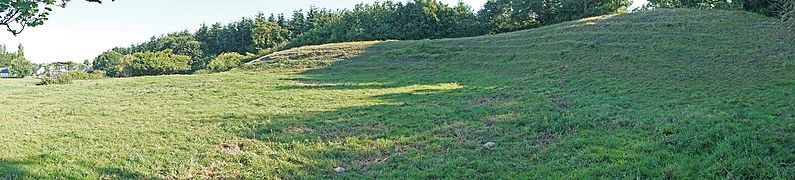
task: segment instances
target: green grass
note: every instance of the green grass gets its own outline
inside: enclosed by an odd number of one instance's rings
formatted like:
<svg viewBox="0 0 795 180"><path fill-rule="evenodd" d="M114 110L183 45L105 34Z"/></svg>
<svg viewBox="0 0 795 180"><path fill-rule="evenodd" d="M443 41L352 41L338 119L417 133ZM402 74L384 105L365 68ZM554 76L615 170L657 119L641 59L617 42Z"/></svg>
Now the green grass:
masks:
<svg viewBox="0 0 795 180"><path fill-rule="evenodd" d="M246 69L226 73L188 76L169 76L77 81L68 85L35 86L35 79L0 80L0 178L87 178L274 178L297 179L332 178L517 178L540 177L563 178L768 178L795 179L795 72L787 66L795 56L794 39L776 34L772 19L745 12L686 10L656 10L570 22L526 31L479 37L436 40L372 42L306 47L280 52L284 56L251 64ZM482 146L491 141L495 146Z"/></svg>

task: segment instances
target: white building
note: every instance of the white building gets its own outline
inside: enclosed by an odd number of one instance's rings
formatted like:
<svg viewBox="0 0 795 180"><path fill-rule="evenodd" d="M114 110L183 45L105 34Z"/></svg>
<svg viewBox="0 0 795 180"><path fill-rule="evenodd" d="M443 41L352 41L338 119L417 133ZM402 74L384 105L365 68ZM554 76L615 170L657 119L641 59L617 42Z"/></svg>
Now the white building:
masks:
<svg viewBox="0 0 795 180"><path fill-rule="evenodd" d="M34 73L35 76L40 77L44 75L45 75L46 71L47 71L45 67L39 67Z"/></svg>

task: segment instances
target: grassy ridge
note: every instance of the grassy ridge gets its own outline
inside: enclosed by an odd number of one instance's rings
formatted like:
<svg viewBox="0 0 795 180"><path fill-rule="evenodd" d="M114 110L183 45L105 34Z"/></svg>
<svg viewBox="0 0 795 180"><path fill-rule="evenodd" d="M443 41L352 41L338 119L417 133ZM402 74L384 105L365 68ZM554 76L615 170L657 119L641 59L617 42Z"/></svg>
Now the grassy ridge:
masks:
<svg viewBox="0 0 795 180"><path fill-rule="evenodd" d="M793 39L777 34L771 19L745 12L679 10L656 10L639 13L586 19L521 32L457 39L375 42L306 47L279 52L249 66L254 70L195 76L173 76L79 81L72 85L37 87L28 80L0 80L0 107L3 120L0 124L0 157L0 177L66 178L200 178L205 177L248 178L347 178L366 177L479 178L544 177L681 178L691 177L740 178L793 178L795 170L795 96L795 72L787 68L795 57Z"/></svg>

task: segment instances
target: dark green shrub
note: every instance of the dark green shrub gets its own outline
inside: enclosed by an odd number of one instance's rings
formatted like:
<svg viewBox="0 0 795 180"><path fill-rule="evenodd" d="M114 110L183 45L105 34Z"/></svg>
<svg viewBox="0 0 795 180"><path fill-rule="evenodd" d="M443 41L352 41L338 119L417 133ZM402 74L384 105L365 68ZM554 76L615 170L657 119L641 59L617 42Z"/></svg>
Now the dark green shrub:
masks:
<svg viewBox="0 0 795 180"><path fill-rule="evenodd" d="M81 80L90 79L90 74L86 73L87 72L77 71L70 71L72 72L68 72L67 76L71 77L74 80Z"/></svg>
<svg viewBox="0 0 795 180"><path fill-rule="evenodd" d="M84 80L101 79L105 77L101 74L97 73L88 73L81 71L72 71L67 74L71 79L76 80Z"/></svg>
<svg viewBox="0 0 795 180"><path fill-rule="evenodd" d="M93 68L96 70L100 70L105 71L108 76L118 76L122 73L121 71L121 67L123 64L124 55L115 51L107 51L102 54L95 59L93 63Z"/></svg>
<svg viewBox="0 0 795 180"><path fill-rule="evenodd" d="M224 53L215 58L208 66L207 69L213 72L220 72L227 71L233 68L235 68L243 64L246 57L237 53L231 52L233 53Z"/></svg>
<svg viewBox="0 0 795 180"><path fill-rule="evenodd" d="M134 53L124 56L120 72L124 72L120 76L128 77L135 76L160 75L176 74L180 72L189 71L191 68L189 62L192 57L173 54L171 50L164 50L166 51Z"/></svg>

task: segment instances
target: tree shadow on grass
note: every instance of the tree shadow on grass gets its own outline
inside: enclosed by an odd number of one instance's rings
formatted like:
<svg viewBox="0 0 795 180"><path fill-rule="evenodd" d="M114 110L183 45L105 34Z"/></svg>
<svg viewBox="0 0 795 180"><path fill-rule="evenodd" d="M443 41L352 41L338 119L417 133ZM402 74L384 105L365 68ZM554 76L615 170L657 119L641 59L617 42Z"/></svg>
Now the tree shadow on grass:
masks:
<svg viewBox="0 0 795 180"><path fill-rule="evenodd" d="M25 157L18 160L0 160L0 179L45 179L54 178L77 179L83 179L94 176L92 175L82 174L73 174L77 172L45 172L49 174L41 174L29 171L24 168L27 166L35 166L48 163L55 161L58 157L43 154L41 155ZM95 175L103 179L156 179L139 173L126 170L119 168L105 167L103 168L94 168L90 170Z"/></svg>
<svg viewBox="0 0 795 180"><path fill-rule="evenodd" d="M476 157L482 154L480 144L487 142L488 137L497 136L498 132L486 129L476 132L471 130L479 129L484 126L475 113L470 110L462 110L442 105L427 102L438 101L441 97L450 99L450 95L458 90L442 91L421 90L409 93L392 94L375 97L381 99L398 99L403 101L391 104L352 107L339 109L329 112L314 112L289 115L272 116L267 115L251 118L236 116L214 117L219 121L259 121L268 120L250 131L243 132L242 137L260 141L281 152L290 152L286 154L270 154L273 159L287 159L283 163L289 165L283 167L277 174L287 177L299 176L324 178L368 176L379 177L389 177L400 176L392 173L401 171L415 173L409 176L422 177L442 177L437 170L441 167L468 166L459 164L461 160L448 160L447 165L437 165L431 164L450 156L449 147L460 148L461 154L451 157ZM471 114L471 119L447 116L454 113ZM481 169L468 173L470 175L494 173L486 169ZM348 173L335 173L335 167L344 167ZM419 96L416 92L425 93Z"/></svg>
<svg viewBox="0 0 795 180"><path fill-rule="evenodd" d="M367 58L384 55L395 44L383 43L372 47L379 50L368 51L360 56L322 68L305 71L294 78L285 79L293 84L276 87L280 90L323 90L360 92L380 92L367 98L376 102L349 106L326 111L308 112L292 112L286 115L257 114L216 116L209 119L219 122L249 121L260 122L251 129L240 133L242 137L255 140L289 153L289 155L270 155L277 159L286 159L289 168L280 169L277 173L288 177L300 176L325 178L344 177L427 177L431 178L454 177L498 177L506 175L508 169L515 171L529 170L530 166L512 168L513 164L530 160L516 151L492 151L481 146L485 143L497 140L511 140L516 142L502 142L506 148L518 148L537 143L533 133L542 131L535 129L529 130L518 128L529 121L516 121L528 116L512 112L522 100L494 91L489 91L487 86L506 85L499 82L483 83L480 79L461 79L454 76L444 76L439 63L428 59L421 59L423 63L412 63L414 58L426 57L397 57L390 59L380 59L387 62L367 62ZM373 65L368 63L382 64L378 70L362 67ZM334 172L336 167L345 168L347 173ZM444 54L431 54L426 56L431 57ZM547 144L555 143L548 139Z"/></svg>
<svg viewBox="0 0 795 180"><path fill-rule="evenodd" d="M106 179L154 179L154 178L146 176L140 173L130 171L120 168L115 168L108 167L104 168L99 168L95 170L100 176Z"/></svg>
<svg viewBox="0 0 795 180"><path fill-rule="evenodd" d="M32 162L26 161L3 160L0 160L0 179L23 179L27 178L34 179L39 179L42 177L39 177L26 171L21 167L23 166L32 164Z"/></svg>
<svg viewBox="0 0 795 180"><path fill-rule="evenodd" d="M779 137L751 127L726 121L739 119L723 115L711 115L702 107L731 112L741 112L720 102L721 96L708 94L697 101L689 93L722 87L700 83L708 78L677 79L695 84L686 86L657 80L676 79L676 72L689 68L699 71L711 66L705 63L701 66L642 63L637 64L626 61L597 61L579 60L584 57L613 58L611 54L587 55L588 51L575 51L577 44L559 47L564 51L526 55L492 53L482 54L443 50L448 47L462 45L440 40L433 44L426 41L387 42L375 45L359 56L321 68L304 71L287 80L293 84L276 87L280 90L331 90L323 93L383 93L366 97L374 102L314 112L290 112L286 115L250 114L243 116L223 117L223 121L245 121L255 117L259 122L241 133L242 137L256 140L289 152L298 166L283 175L317 177L354 177L501 178L512 175L518 177L661 177L726 176L725 171L714 171L728 168L741 169L746 177L771 177L755 169L786 173L792 166L773 164L746 166L741 164L762 159L775 159L788 162L788 158L774 155L770 152L789 154L791 148L774 146L792 140L771 138L765 142L748 142L758 136ZM720 149L719 144L738 144L777 149L744 156L741 149ZM711 163L714 154L722 154L738 164ZM426 87L445 83L456 84L459 88L443 91ZM688 104L693 107L665 107L659 100ZM731 83L746 82L711 73L702 73ZM743 119L765 119L783 124L780 117L756 117ZM784 104L780 99L762 99L762 103ZM345 167L348 173L335 173L334 167ZM494 148L483 147L486 142L497 142ZM646 49L639 49L635 55L641 55ZM762 124L768 129L776 124ZM342 103L336 99L327 103ZM684 168L670 169L681 164ZM480 57L490 61L476 61ZM713 128L721 125L730 128Z"/></svg>

